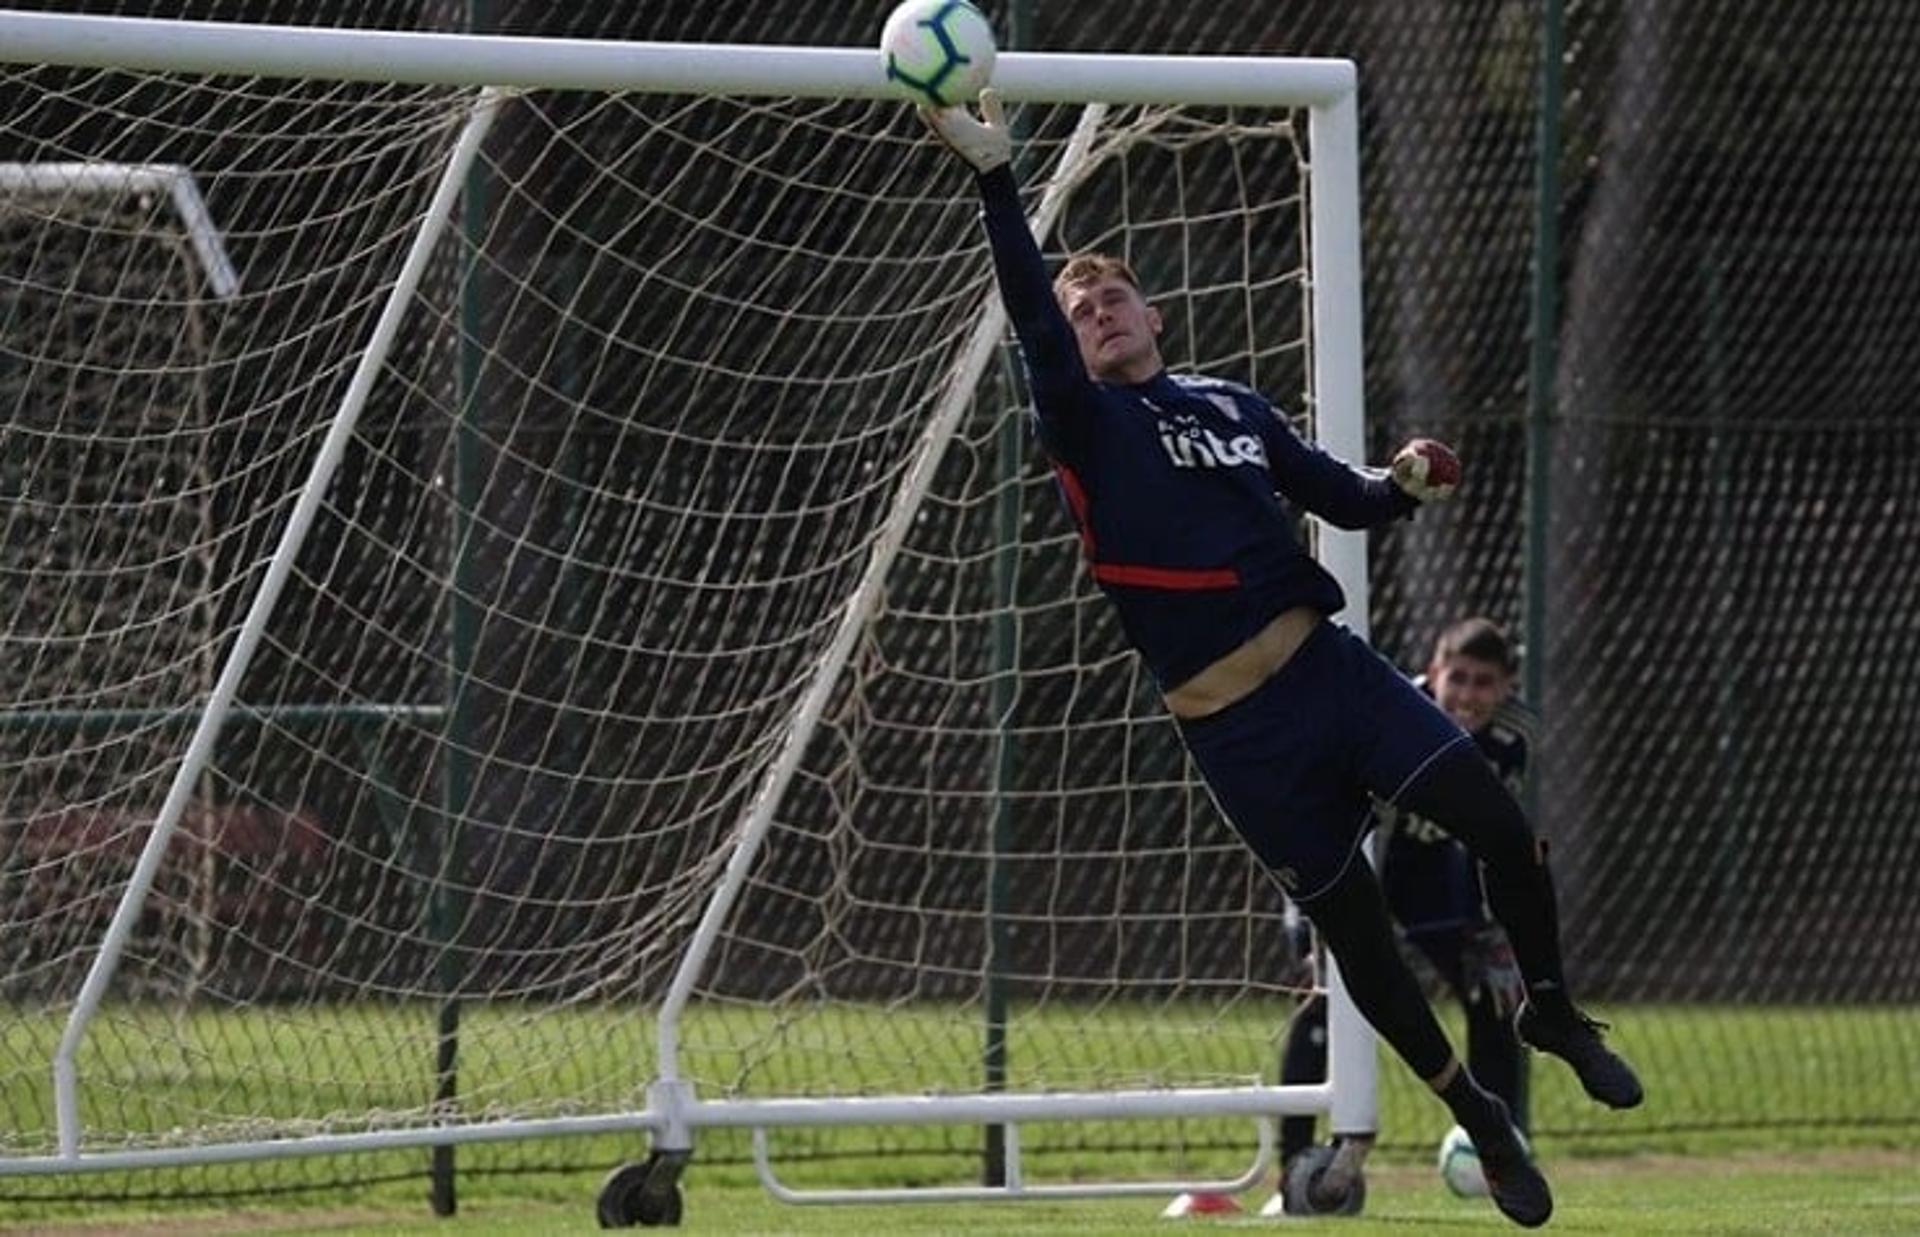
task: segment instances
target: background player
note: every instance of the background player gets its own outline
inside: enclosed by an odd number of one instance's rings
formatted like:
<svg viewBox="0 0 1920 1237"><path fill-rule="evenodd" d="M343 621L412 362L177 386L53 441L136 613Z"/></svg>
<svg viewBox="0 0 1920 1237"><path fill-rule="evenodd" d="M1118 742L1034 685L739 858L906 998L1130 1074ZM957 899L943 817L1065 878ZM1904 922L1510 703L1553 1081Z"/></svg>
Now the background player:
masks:
<svg viewBox="0 0 1920 1237"><path fill-rule="evenodd" d="M1468 1069L1481 1084L1506 1102L1521 1129L1526 1129L1522 1047L1510 1021L1524 996L1524 985L1505 934L1487 909L1478 868L1467 849L1429 819L1383 809L1382 882L1389 909L1408 943L1419 950L1461 1004L1465 1015ZM1427 669L1413 681L1468 733L1492 768L1517 798L1522 793L1535 727L1535 713L1513 695L1518 665L1513 643L1499 626L1485 617L1470 617L1448 627L1435 643ZM1298 1011L1289 1029L1280 1076L1285 1083L1319 1082L1326 1074L1325 997L1316 994ZM1281 1152L1283 1165L1314 1142L1315 1118L1301 1115L1281 1121Z"/></svg>

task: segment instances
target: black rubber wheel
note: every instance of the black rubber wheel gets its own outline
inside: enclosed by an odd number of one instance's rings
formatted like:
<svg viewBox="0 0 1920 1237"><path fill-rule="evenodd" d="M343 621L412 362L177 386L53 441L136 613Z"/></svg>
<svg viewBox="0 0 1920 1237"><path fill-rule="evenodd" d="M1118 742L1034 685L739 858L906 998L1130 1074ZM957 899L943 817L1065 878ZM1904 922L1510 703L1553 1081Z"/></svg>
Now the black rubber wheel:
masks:
<svg viewBox="0 0 1920 1237"><path fill-rule="evenodd" d="M1335 1148L1323 1145L1306 1149L1288 1161L1282 1183L1283 1210L1289 1215L1359 1215L1364 1208L1366 1189L1364 1173L1356 1174L1347 1189L1337 1197L1328 1197L1322 1187L1326 1173L1334 1164Z"/></svg>
<svg viewBox="0 0 1920 1237"><path fill-rule="evenodd" d="M668 1175L655 1160L642 1163L627 1163L613 1169L604 1181L597 1202L597 1217L601 1228L679 1226L683 1215L683 1197L677 1184L664 1184L655 1180L656 1171Z"/></svg>

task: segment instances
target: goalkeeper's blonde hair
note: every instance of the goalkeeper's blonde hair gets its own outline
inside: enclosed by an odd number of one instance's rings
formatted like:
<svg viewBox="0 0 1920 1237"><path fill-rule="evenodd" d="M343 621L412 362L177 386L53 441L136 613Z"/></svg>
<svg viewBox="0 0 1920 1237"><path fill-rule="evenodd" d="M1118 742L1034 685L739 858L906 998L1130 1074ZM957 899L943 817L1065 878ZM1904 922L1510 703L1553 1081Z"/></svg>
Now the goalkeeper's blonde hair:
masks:
<svg viewBox="0 0 1920 1237"><path fill-rule="evenodd" d="M1053 289L1056 299L1064 303L1071 290L1111 277L1123 281L1144 297L1144 291L1134 271L1126 261L1113 255L1097 252L1087 252L1071 256L1053 280Z"/></svg>

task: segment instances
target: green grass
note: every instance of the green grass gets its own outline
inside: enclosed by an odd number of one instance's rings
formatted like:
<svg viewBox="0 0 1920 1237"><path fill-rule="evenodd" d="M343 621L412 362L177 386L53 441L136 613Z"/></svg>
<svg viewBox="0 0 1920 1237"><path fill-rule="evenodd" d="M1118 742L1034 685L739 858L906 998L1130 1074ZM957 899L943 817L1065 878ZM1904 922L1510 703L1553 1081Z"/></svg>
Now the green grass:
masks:
<svg viewBox="0 0 1920 1237"><path fill-rule="evenodd" d="M1535 1068L1535 1141L1561 1200L1555 1225L1597 1232L1920 1232L1920 1020L1912 1009L1642 1006L1616 1010L1616 1040L1643 1071L1650 1100L1634 1113L1607 1113L1581 1097L1563 1067L1548 1061ZM427 1215L424 1150L75 1177L0 1178L0 1225L49 1224L203 1232L244 1215L246 1227L277 1231L588 1232L600 1173L644 1148L638 1135L461 1147L460 1217L451 1225ZM90 1122L98 1128L167 1128L198 1115L262 1108L307 1115L419 1104L432 1042L426 1009L340 1006L173 1017L142 1006L110 1010L81 1062ZM1161 1227L1156 1200L880 1207L785 1207L755 1183L743 1133L702 1133L685 1185L689 1224L706 1231L1096 1232ZM777 1092L787 1074L886 1063L958 1087L974 1042L971 1024L942 1009L863 1010L779 1028L777 1052L750 1048L770 1028L764 1011L707 1011L695 1059L706 1076L746 1081L758 1095ZM563 1093L634 1103L653 1062L649 1020L603 1010L535 1018L532 1010L473 1009L466 1019L462 1087L502 1104ZM1014 1047L1016 1065L1061 1067L1093 1057L1146 1078L1162 1073L1232 1076L1227 1060L1272 1062L1284 1009L1249 1005L1206 1019L1163 1007L1082 1009L1025 1017ZM1247 1121L1023 1126L1030 1182L1235 1175L1253 1154ZM1303 1226L1347 1233L1497 1230L1507 1226L1487 1209L1445 1196L1426 1161L1447 1116L1394 1059L1382 1060L1381 1146L1370 1169L1371 1195L1365 1219ZM774 1149L781 1177L796 1187L969 1183L978 1172L977 1130L780 1131ZM58 1023L30 1012L0 1010L0 1120L15 1148L42 1145L52 1117L45 1062Z"/></svg>
<svg viewBox="0 0 1920 1237"><path fill-rule="evenodd" d="M1606 1234L1911 1234L1920 1228L1920 1152L1727 1157L1713 1160L1625 1157L1605 1161L1545 1162L1557 1189L1553 1230ZM687 1183L684 1231L723 1233L847 1233L932 1234L964 1232L1047 1235L1273 1229L1278 1223L1251 1215L1179 1223L1159 1219L1160 1199L882 1206L790 1207L746 1186L703 1183L697 1174ZM344 1233L517 1235L594 1233L591 1182L558 1198L536 1191L509 1197L485 1195L467 1199L454 1219L432 1218L421 1203L365 1201L303 1210L203 1209L163 1217L124 1211L39 1223L39 1232L202 1233L238 1231L310 1234ZM1286 1221L1285 1231L1338 1233L1347 1236L1514 1232L1484 1201L1452 1199L1425 1168L1387 1162L1370 1172L1368 1207L1362 1216ZM1266 1196L1262 1190L1245 1199L1255 1211ZM15 1225L0 1218L0 1232Z"/></svg>

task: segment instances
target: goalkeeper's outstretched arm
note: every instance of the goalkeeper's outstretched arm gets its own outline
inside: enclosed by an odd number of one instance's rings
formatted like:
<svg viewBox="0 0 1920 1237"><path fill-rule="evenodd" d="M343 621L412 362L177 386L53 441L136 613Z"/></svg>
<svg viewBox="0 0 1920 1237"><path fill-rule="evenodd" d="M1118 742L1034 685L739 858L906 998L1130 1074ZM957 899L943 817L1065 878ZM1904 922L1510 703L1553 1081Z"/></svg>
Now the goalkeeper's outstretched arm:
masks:
<svg viewBox="0 0 1920 1237"><path fill-rule="evenodd" d="M962 107L920 110L932 132L974 170L983 205L983 220L991 247L999 289L1018 338L1044 433L1056 444L1076 432L1070 421L1090 380L1073 331L1059 306L1041 253L1026 220L1011 166L1011 138L998 94L990 89L982 92L979 119Z"/></svg>

